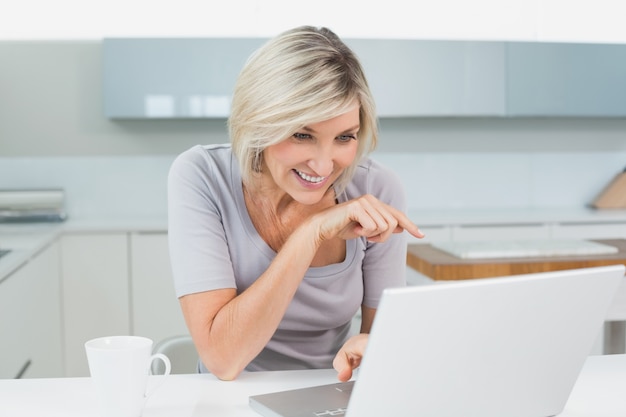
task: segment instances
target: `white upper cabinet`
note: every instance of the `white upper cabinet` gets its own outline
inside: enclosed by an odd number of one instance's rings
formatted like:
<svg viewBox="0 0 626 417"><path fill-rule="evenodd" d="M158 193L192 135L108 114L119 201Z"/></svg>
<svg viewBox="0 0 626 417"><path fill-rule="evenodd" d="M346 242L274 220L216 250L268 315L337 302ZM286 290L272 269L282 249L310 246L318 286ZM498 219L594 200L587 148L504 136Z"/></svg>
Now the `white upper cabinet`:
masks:
<svg viewBox="0 0 626 417"><path fill-rule="evenodd" d="M105 115L110 118L219 118L228 116L232 92L236 79L248 56L263 43L265 39L105 39L103 43L103 82ZM378 114L382 117L447 116L503 116L505 111L504 44L500 42L424 41L398 40L353 39L345 41L360 58L377 105Z"/></svg>
<svg viewBox="0 0 626 417"><path fill-rule="evenodd" d="M376 102L379 117L526 117L605 117L626 116L626 45L519 42L374 39L345 39L361 60ZM231 97L236 79L248 56L266 41L261 38L212 38L198 39L105 39L103 43L103 87L105 115L110 118L225 118L229 113Z"/></svg>
<svg viewBox="0 0 626 417"><path fill-rule="evenodd" d="M591 44L538 43L514 42L507 45L507 113L512 116L576 116L603 117L626 116L626 47L622 45Z"/></svg>
<svg viewBox="0 0 626 417"><path fill-rule="evenodd" d="M104 39L103 44L103 87L105 115L110 118L199 118L226 117L229 112L232 92L236 79L248 56L263 43L261 39L121 39Z"/></svg>
<svg viewBox="0 0 626 417"><path fill-rule="evenodd" d="M360 59L377 105L378 114L382 117L443 116L503 116L505 111L505 81L504 64L505 50L503 42L427 41L355 39L346 41Z"/></svg>

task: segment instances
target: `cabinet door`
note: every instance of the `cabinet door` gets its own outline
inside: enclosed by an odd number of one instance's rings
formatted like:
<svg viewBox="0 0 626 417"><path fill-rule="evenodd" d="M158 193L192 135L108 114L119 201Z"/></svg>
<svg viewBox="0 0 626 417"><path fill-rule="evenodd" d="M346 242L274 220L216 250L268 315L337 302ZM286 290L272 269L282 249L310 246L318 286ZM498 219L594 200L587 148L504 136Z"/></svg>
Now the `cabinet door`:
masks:
<svg viewBox="0 0 626 417"><path fill-rule="evenodd" d="M376 102L378 114L382 117L430 116L464 116L479 115L484 116L505 115L505 45L501 42L424 41L410 40L357 39L349 39L345 42L354 49L361 62Z"/></svg>
<svg viewBox="0 0 626 417"><path fill-rule="evenodd" d="M626 47L622 45L514 42L507 45L507 115L519 116L626 116Z"/></svg>
<svg viewBox="0 0 626 417"><path fill-rule="evenodd" d="M231 97L236 78L249 55L266 40L259 38L210 39L104 39L103 44L103 83L104 107L106 116L112 118L199 118L225 117L229 114Z"/></svg>
<svg viewBox="0 0 626 417"><path fill-rule="evenodd" d="M103 44L103 88L105 115L112 118L216 118L228 116L232 91L237 77L247 58L268 39L261 38L206 38L202 39L104 39ZM378 114L383 117L432 116L482 116L505 115L505 43L498 42L431 41L376 39L345 39L346 43L353 48L361 61L377 104Z"/></svg>
<svg viewBox="0 0 626 417"><path fill-rule="evenodd" d="M167 233L132 233L131 238L132 321L134 334L151 338L155 343L169 336L188 334L179 303L175 293L169 258L167 237Z"/></svg>
<svg viewBox="0 0 626 417"><path fill-rule="evenodd" d="M23 272L24 271L18 270L0 282L0 331L2 335L2 343L0 346L0 379L16 378L29 364L32 359L31 354L26 348L28 338L25 330L28 326L23 315L25 311L23 304L23 300L27 298L31 284Z"/></svg>
<svg viewBox="0 0 626 417"><path fill-rule="evenodd" d="M66 365L66 377L89 376L88 366L84 349L84 343L91 338L115 335L130 335L130 326L128 256L128 238L126 233L111 233L109 234L68 234L62 237L62 271Z"/></svg>
<svg viewBox="0 0 626 417"><path fill-rule="evenodd" d="M20 373L22 377L60 377L64 376L61 325L59 253L57 244L53 243L0 283L0 331L2 335L2 342L0 348L0 378L16 378Z"/></svg>

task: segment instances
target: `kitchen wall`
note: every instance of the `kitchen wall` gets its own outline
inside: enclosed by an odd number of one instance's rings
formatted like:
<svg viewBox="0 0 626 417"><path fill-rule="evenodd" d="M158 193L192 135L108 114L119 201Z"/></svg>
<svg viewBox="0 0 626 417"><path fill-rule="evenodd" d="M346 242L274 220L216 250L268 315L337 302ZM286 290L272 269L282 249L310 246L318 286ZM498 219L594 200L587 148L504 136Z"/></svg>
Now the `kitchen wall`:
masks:
<svg viewBox="0 0 626 417"><path fill-rule="evenodd" d="M167 170L175 155L194 144L227 142L225 120L136 120L118 121L105 119L102 109L100 41L6 41L0 43L0 188L41 187L64 187L67 191L69 213L74 216L161 215L165 213ZM402 178L409 192L409 205L413 208L556 207L560 206L575 207L588 204L609 180L626 166L626 119L482 118L410 118L381 120L381 141L374 157L391 166Z"/></svg>
<svg viewBox="0 0 626 417"><path fill-rule="evenodd" d="M341 37L407 38L412 39L519 40L626 43L626 28L623 23L622 2L614 0L438 0L387 0L383 2L364 2L357 0L302 2L295 9L291 0L233 0L218 2L205 2L194 0L162 0L157 2L149 0L94 0L87 2L72 0L57 0L51 2L9 1L10 7L5 7L0 15L0 39L98 39L104 36L138 37L147 36L174 37L235 36L272 36L280 31L303 24L325 25L338 31Z"/></svg>

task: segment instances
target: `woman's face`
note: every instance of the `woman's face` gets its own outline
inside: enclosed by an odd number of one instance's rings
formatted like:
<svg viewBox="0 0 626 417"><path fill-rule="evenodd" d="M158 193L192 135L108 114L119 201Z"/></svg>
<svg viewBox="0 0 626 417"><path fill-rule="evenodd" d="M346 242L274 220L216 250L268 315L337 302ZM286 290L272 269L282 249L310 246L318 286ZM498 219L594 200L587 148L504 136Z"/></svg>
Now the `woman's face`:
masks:
<svg viewBox="0 0 626 417"><path fill-rule="evenodd" d="M263 159L265 166L263 170L266 184L271 184L288 194L295 200L303 204L314 204L320 201L328 189L344 170L353 163L358 148L357 135L359 128L359 106L355 105L353 109L344 114L332 119L306 126L281 143L270 146L264 150Z"/></svg>

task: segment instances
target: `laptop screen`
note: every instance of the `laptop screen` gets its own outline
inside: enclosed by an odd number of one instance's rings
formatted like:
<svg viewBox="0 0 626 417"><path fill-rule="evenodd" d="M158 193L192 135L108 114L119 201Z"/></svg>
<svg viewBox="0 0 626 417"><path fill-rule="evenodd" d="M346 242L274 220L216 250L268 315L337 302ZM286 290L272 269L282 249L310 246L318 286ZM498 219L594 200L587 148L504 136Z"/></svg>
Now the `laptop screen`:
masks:
<svg viewBox="0 0 626 417"><path fill-rule="evenodd" d="M614 294L624 278L624 265L618 265L506 277L470 280L385 290L379 307L363 362L347 406L347 417L389 416L402 415L418 416L543 417L558 414L563 408L585 360L594 345ZM308 395L301 390L279 393L278 401L274 394L251 397L251 407L266 416L315 416L322 412L341 409L336 403L324 403L324 394ZM284 407L297 392L300 406L288 412Z"/></svg>

